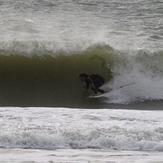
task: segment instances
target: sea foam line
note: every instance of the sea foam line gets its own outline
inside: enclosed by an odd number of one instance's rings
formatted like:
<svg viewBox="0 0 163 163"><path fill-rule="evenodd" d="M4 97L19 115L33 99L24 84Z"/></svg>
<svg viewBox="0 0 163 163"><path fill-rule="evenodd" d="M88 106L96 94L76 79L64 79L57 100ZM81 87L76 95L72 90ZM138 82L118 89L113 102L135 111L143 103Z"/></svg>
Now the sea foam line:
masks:
<svg viewBox="0 0 163 163"><path fill-rule="evenodd" d="M156 151L163 151L163 119L163 111L147 111L121 110L101 109L97 110L81 109L53 108L12 108L0 108L0 125L1 129L0 138L0 146L6 148L21 148L44 149L89 149L87 148L96 149L123 150Z"/></svg>

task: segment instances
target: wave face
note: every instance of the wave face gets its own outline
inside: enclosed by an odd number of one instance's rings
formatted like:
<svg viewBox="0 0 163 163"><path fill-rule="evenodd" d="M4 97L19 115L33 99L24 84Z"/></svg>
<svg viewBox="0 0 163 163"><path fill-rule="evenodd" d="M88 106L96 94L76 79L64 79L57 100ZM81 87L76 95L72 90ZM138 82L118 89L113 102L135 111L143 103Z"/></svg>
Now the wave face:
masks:
<svg viewBox="0 0 163 163"><path fill-rule="evenodd" d="M14 47L12 46L0 50L0 75L1 79L0 88L0 105L3 106L9 105L13 106L59 106L82 107L100 107L104 104L111 103L122 104L140 101L159 100L163 100L163 88L162 84L163 80L163 68L162 64L163 60L163 51L152 52L140 50L138 51L119 51L114 49L107 45L95 45L79 51L50 50L43 46L38 47L38 44L27 43L29 44L22 43L27 46L34 46L30 52L15 47L21 47L19 41ZM106 83L103 87L106 93L99 98L93 99L87 97L93 93L84 89L78 77L82 72L90 74L99 74L105 78Z"/></svg>
<svg viewBox="0 0 163 163"><path fill-rule="evenodd" d="M1 148L13 148L46 149L97 149L120 150L145 151L163 151L163 116L162 111L138 111L133 110L91 109L76 109L54 108L7 108L2 107L0 111L1 118L0 125L3 132L0 133L0 144Z"/></svg>
<svg viewBox="0 0 163 163"><path fill-rule="evenodd" d="M107 68L107 65L112 63L113 55L113 50L109 47L104 47L96 46L98 47L93 47L81 52L67 52L61 51L57 52L47 51L46 49L42 50L40 54L38 50L33 50L30 57L25 53L21 51L10 51L2 50L0 56L0 75L1 79L0 88L1 91L0 96L0 105L9 105L34 106L70 106L74 106L78 107L88 105L93 102L94 104L94 100L88 100L87 95L88 97L87 91L85 91L79 78L79 74L84 72L90 74L94 73L101 74L108 82L111 78L111 70ZM43 50L45 53L43 54Z"/></svg>

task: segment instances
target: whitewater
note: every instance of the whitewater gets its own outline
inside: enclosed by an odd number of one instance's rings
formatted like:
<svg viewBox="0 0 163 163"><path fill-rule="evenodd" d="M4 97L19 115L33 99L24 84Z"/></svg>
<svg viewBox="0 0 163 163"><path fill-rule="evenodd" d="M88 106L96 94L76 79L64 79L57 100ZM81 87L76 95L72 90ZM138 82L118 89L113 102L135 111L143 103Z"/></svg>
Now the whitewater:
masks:
<svg viewBox="0 0 163 163"><path fill-rule="evenodd" d="M0 0L0 162L5 163L23 163L27 162L42 163L61 163L92 162L103 163L107 162L112 163L159 163L163 162L163 58L163 1L157 0L71 0ZM105 78L106 83L101 87L107 92L95 98L90 98L92 91L88 91L84 89L81 82L78 77L82 72L90 74L99 74Z"/></svg>
<svg viewBox="0 0 163 163"><path fill-rule="evenodd" d="M6 107L0 109L0 129L1 127L0 140L1 147L0 154L0 161L3 162L38 162L106 162L156 162L163 161L162 153L163 149L163 115L162 111L144 111L107 109L81 109L59 108L26 108Z"/></svg>

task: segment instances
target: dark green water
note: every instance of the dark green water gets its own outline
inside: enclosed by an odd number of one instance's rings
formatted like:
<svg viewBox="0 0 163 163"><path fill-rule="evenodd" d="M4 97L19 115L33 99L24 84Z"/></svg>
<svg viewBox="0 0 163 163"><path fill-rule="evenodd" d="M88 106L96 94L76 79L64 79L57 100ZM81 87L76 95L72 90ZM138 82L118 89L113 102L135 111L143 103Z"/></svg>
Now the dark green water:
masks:
<svg viewBox="0 0 163 163"><path fill-rule="evenodd" d="M108 82L112 77L111 70L106 66L112 62L111 55L112 54L108 55L108 52L100 54L97 47L97 49L92 49L88 50L85 56L85 52L81 53L68 55L60 53L60 54L54 57L50 55L40 56L33 55L32 57L27 57L24 55L17 54L19 55L12 54L8 55L0 55L0 105L4 106L61 106L80 107L85 106L89 107L93 105L94 106L99 107L99 101L96 99L88 99L88 96L93 92L88 92L84 89L82 84L78 77L80 73L86 73L90 74L95 73L102 75Z"/></svg>

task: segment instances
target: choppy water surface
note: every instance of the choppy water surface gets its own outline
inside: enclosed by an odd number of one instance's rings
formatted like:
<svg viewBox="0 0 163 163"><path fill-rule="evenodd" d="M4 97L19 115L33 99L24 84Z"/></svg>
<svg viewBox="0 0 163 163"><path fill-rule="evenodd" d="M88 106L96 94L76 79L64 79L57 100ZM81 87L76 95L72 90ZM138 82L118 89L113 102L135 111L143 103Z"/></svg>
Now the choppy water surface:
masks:
<svg viewBox="0 0 163 163"><path fill-rule="evenodd" d="M12 107L10 108L0 108L0 127L3 132L0 133L0 146L4 148L18 148L41 149L47 149L51 150L58 149L97 149L114 150L118 151L122 150L133 151L149 151L154 152L163 151L163 127L162 129L163 121L163 115L162 111L146 111L122 110L100 109L91 109L93 110L85 109L47 108L16 108Z"/></svg>

